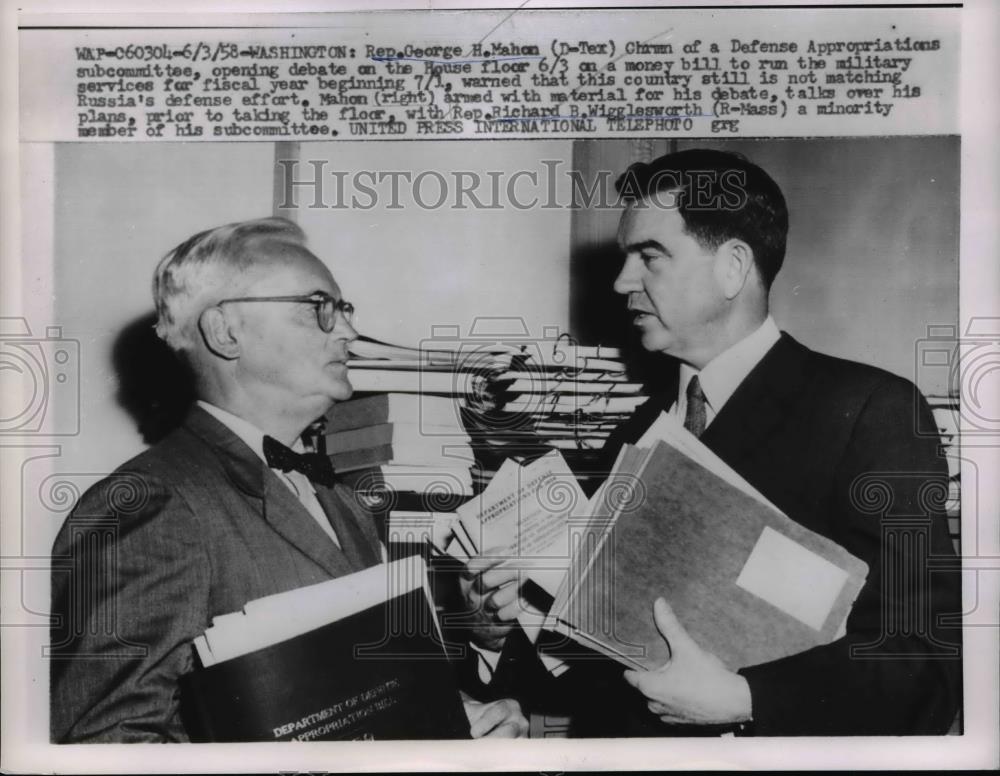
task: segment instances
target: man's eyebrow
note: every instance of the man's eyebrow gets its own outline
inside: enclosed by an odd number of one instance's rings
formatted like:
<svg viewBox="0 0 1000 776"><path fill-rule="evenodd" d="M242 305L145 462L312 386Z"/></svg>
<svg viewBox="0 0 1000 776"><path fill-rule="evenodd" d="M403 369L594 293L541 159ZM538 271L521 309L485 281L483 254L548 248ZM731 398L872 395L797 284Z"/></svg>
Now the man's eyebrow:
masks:
<svg viewBox="0 0 1000 776"><path fill-rule="evenodd" d="M626 253L640 252L647 249L652 249L665 254L667 252L664 246L657 241L651 239L640 242L627 245L624 249Z"/></svg>

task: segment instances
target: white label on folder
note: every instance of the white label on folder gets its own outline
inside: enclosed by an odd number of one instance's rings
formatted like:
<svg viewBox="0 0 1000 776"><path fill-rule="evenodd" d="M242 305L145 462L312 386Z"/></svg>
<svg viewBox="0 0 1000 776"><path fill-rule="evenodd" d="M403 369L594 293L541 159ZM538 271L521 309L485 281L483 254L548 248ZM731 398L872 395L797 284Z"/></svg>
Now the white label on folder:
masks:
<svg viewBox="0 0 1000 776"><path fill-rule="evenodd" d="M764 600L817 631L822 629L848 577L848 573L837 566L769 527L765 527L736 581L738 586Z"/></svg>

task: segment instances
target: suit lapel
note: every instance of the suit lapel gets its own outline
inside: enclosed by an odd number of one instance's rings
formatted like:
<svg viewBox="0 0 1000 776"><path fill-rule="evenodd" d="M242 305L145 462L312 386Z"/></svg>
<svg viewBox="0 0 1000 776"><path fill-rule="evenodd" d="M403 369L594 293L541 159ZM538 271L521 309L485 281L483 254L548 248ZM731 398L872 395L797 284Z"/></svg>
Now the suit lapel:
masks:
<svg viewBox="0 0 1000 776"><path fill-rule="evenodd" d="M244 442L227 427L199 406L194 404L184 422L184 427L200 438L214 451L222 464L227 476L235 487L247 495L257 499L263 499L263 462Z"/></svg>
<svg viewBox="0 0 1000 776"><path fill-rule="evenodd" d="M200 438L216 452L230 481L254 503L258 512L274 530L333 577L345 575L355 570L346 556L327 535L308 511L290 490L242 440L223 424L196 405L185 420L185 427Z"/></svg>
<svg viewBox="0 0 1000 776"><path fill-rule="evenodd" d="M318 499L336 533L346 559L358 570L381 563L381 556L377 548L378 540L374 530L373 517L360 513L357 507L352 509L349 496L345 496L342 488L328 488L317 484L316 491ZM371 521L372 530L366 534L361 525L362 519Z"/></svg>
<svg viewBox="0 0 1000 776"><path fill-rule="evenodd" d="M787 407L803 389L805 375L804 370L808 350L785 332L781 338L747 376L706 429L700 440L725 461L736 468L758 448L762 440L788 415Z"/></svg>
<svg viewBox="0 0 1000 776"><path fill-rule="evenodd" d="M269 469L264 469L264 488L265 520L283 537L334 577L342 576L360 569L354 567L349 558L332 540L320 526L306 508L285 484ZM341 534L337 530L338 540Z"/></svg>

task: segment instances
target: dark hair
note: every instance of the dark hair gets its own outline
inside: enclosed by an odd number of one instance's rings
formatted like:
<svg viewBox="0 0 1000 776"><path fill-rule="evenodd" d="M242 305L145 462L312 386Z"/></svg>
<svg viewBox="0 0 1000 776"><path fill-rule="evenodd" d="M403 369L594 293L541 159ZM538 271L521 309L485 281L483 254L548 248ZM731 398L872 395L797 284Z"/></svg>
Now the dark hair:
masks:
<svg viewBox="0 0 1000 776"><path fill-rule="evenodd" d="M741 239L753 249L755 263L765 288L770 287L784 260L788 227L788 214L784 197L779 187L765 171L740 154L706 149L691 149L661 156L650 163L633 163L617 180L616 189L624 202L662 205L663 201L657 194L672 192L671 207L676 207L685 224L685 231L706 248L715 249L729 239Z"/></svg>

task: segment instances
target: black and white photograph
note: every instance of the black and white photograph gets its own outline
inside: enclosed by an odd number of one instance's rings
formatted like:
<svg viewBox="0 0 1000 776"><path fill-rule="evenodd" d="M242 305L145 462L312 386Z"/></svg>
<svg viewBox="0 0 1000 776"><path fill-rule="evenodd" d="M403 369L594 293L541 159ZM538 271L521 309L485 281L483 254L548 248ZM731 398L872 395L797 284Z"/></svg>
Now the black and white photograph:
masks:
<svg viewBox="0 0 1000 776"><path fill-rule="evenodd" d="M191 14L29 7L14 19L18 51L2 63L20 98L4 181L3 305L0 357L4 562L3 680L5 769L56 772L636 769L989 767L997 765L997 436L996 151L983 143L997 111L969 124L970 18L997 19L983 4L915 7L558 8L500 2L493 7L257 14Z"/></svg>

